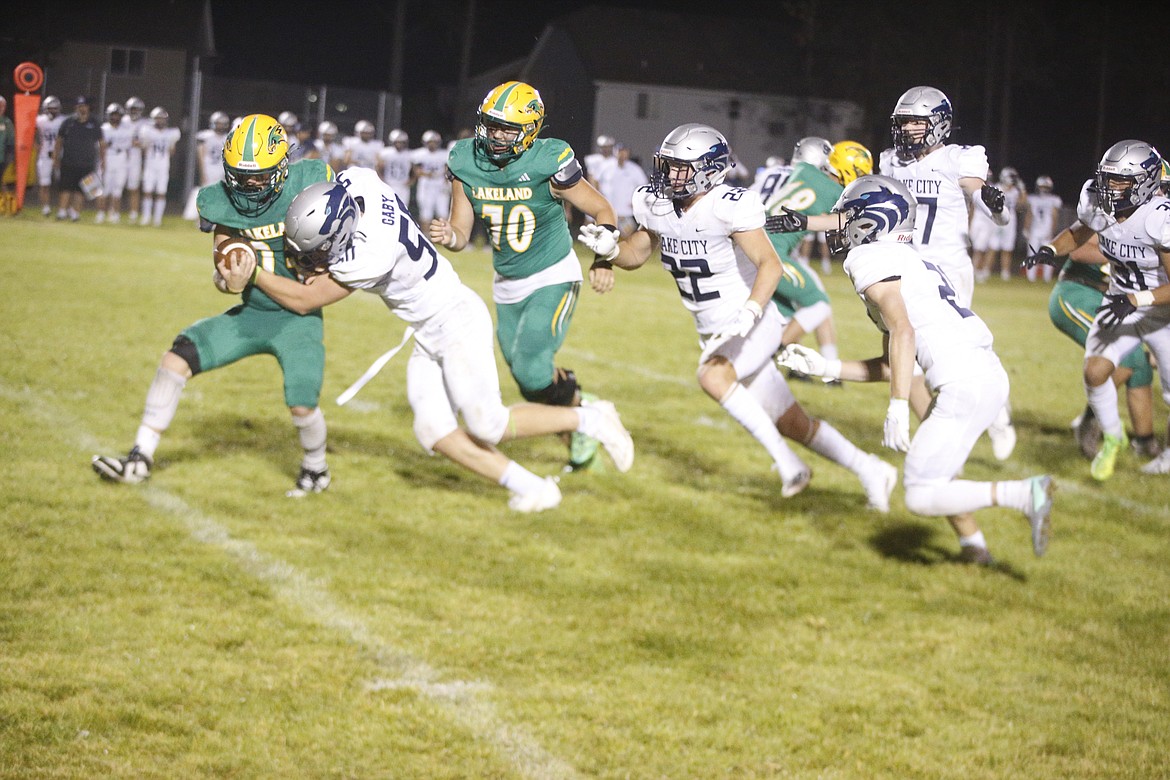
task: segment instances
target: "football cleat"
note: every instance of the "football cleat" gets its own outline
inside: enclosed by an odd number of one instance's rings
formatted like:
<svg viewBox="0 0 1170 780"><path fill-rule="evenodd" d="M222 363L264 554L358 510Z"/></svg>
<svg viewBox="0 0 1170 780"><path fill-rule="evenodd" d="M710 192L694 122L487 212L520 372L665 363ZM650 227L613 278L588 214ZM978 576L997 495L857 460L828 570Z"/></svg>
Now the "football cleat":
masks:
<svg viewBox="0 0 1170 780"><path fill-rule="evenodd" d="M1017 439L1017 432L1009 420L1004 424L994 423L986 430L991 441L994 457L999 461L1005 461L1010 457L1016 445Z"/></svg>
<svg viewBox="0 0 1170 780"><path fill-rule="evenodd" d="M543 481L540 489L527 493L513 493L508 502L509 508L517 512L532 513L554 508L560 504L562 496L555 478L547 476Z"/></svg>
<svg viewBox="0 0 1170 780"><path fill-rule="evenodd" d="M1114 472L1116 460L1120 451L1129 443L1124 431L1119 438L1108 434L1104 434L1101 449L1094 458L1090 467L1090 473L1093 479L1104 481L1110 479Z"/></svg>
<svg viewBox="0 0 1170 780"><path fill-rule="evenodd" d="M320 493L326 490L331 483L331 475L327 467L319 471L313 471L302 466L295 484L294 488L286 492L286 497L297 498L303 497L311 493Z"/></svg>
<svg viewBox="0 0 1170 780"><path fill-rule="evenodd" d="M787 479L782 479L781 497L785 498L790 498L795 496L801 492L810 484L812 477L812 472L809 467L805 466L791 477ZM779 472L778 466L773 464L772 469Z"/></svg>
<svg viewBox="0 0 1170 780"><path fill-rule="evenodd" d="M1048 545L1050 533L1050 518L1053 505L1053 495L1056 487L1050 475L1044 475L1028 479L1031 496L1030 508L1026 513L1031 528L1034 553L1037 557L1044 555Z"/></svg>
<svg viewBox="0 0 1170 780"><path fill-rule="evenodd" d="M1151 475L1170 474L1170 448L1166 448L1159 456L1142 466L1141 471L1142 473Z"/></svg>
<svg viewBox="0 0 1170 780"><path fill-rule="evenodd" d="M960 547L959 560L964 563L980 566L995 566L995 561L986 547L981 545L964 545Z"/></svg>
<svg viewBox="0 0 1170 780"><path fill-rule="evenodd" d="M125 458L115 458L104 456L94 456L91 463L93 470L101 477L106 480L128 484L137 484L145 481L150 477L153 460L139 450L138 446L134 446Z"/></svg>
<svg viewBox="0 0 1170 780"><path fill-rule="evenodd" d="M867 508L871 509L884 514L888 512L890 507L890 498L897 483L899 469L875 456L871 455L872 463L859 477L867 497Z"/></svg>
<svg viewBox="0 0 1170 780"><path fill-rule="evenodd" d="M564 470L567 472L600 469L603 464L595 457L602 444L599 440L579 432L572 432L570 439L570 448L569 461ZM582 405L596 403L599 399L595 395L582 392L581 397Z"/></svg>
<svg viewBox="0 0 1170 780"><path fill-rule="evenodd" d="M613 403L609 401L599 400L583 400L582 405L596 409L601 412L602 427L598 433L599 441L609 454L618 470L623 473L628 472L632 466L634 459L634 445L631 435L621 422L620 417Z"/></svg>
<svg viewBox="0 0 1170 780"><path fill-rule="evenodd" d="M1103 432L1098 419L1090 406L1086 406L1085 410L1074 422L1075 437L1082 454L1089 459L1093 459L1100 450L1102 442Z"/></svg>
<svg viewBox="0 0 1170 780"><path fill-rule="evenodd" d="M1153 434L1149 435L1140 437L1135 435L1130 444L1132 451L1140 457L1152 459L1158 457L1164 450Z"/></svg>

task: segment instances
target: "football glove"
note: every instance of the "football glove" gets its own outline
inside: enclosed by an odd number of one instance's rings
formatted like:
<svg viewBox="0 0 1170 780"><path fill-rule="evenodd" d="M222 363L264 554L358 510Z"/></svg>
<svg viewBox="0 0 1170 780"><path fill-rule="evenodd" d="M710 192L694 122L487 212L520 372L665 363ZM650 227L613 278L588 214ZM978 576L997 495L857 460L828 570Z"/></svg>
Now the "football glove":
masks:
<svg viewBox="0 0 1170 780"><path fill-rule="evenodd" d="M903 452L908 451L910 445L909 412L908 400L891 398L884 423L883 446L896 451Z"/></svg>
<svg viewBox="0 0 1170 780"><path fill-rule="evenodd" d="M748 299L738 313L732 324L715 337L721 339L735 337L746 337L751 330L759 320L762 315L762 307L753 300Z"/></svg>
<svg viewBox="0 0 1170 780"><path fill-rule="evenodd" d="M579 231L578 240L595 253L597 259L610 263L619 253L618 244L620 237L620 232L615 226L595 223L590 223L582 226Z"/></svg>
<svg viewBox="0 0 1170 780"><path fill-rule="evenodd" d="M1052 246L1046 244L1041 246L1033 253L1027 256L1022 262L1022 267L1026 270L1031 269L1038 265L1049 265L1054 266L1058 264L1055 252Z"/></svg>
<svg viewBox="0 0 1170 780"><path fill-rule="evenodd" d="M1102 328L1108 329L1116 326L1129 315L1136 311L1137 307L1130 302L1127 294L1120 294L1106 295L1101 306L1096 311L1098 325Z"/></svg>
<svg viewBox="0 0 1170 780"><path fill-rule="evenodd" d="M1005 204L1005 196L1003 192L993 185L985 184L981 188L980 195L984 203L993 214L998 214L1003 211Z"/></svg>
<svg viewBox="0 0 1170 780"><path fill-rule="evenodd" d="M840 379L841 361L827 359L815 350L799 344L789 344L774 358L777 365L782 368L786 368L791 371L810 376L818 376L830 379Z"/></svg>
<svg viewBox="0 0 1170 780"><path fill-rule="evenodd" d="M771 233L786 233L799 232L807 230L808 219L806 215L783 205L781 214L768 216L765 221L765 231Z"/></svg>

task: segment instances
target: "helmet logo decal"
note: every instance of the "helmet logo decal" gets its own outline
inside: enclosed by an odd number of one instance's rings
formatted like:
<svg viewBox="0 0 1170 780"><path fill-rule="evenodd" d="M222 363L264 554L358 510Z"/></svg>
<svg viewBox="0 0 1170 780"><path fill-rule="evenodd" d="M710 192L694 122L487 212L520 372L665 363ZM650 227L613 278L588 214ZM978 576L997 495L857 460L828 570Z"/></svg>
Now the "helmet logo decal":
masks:
<svg viewBox="0 0 1170 780"><path fill-rule="evenodd" d="M895 226L907 219L910 213L910 203L906 198L884 186L878 190L863 193L858 197L842 205L842 211L848 212L854 210L875 221L877 229L884 233L893 231Z"/></svg>

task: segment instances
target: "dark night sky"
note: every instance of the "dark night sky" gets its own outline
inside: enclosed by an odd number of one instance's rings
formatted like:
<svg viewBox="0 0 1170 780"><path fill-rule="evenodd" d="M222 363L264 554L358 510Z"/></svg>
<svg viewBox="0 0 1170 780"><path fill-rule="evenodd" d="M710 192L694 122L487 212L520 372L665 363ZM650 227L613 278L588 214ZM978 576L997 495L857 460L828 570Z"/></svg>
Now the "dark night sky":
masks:
<svg viewBox="0 0 1170 780"><path fill-rule="evenodd" d="M1063 197L1071 199L1106 147L1121 138L1143 138L1170 153L1170 5L1046 2L1010 4L947 0L924 3L805 0L746 1L687 8L711 45L735 39L734 24L766 25L775 30L776 48L767 52L738 51L729 56L757 58L781 73L773 92L854 100L864 108L869 121L859 140L876 151L888 144L888 116L897 98L909 85L928 84L944 89L955 105L957 126L951 142L985 144L993 167L1015 165L1029 183L1040 173L1052 174ZM269 4L211 0L215 25L215 74L389 90L395 7L393 0L287 0ZM404 124L410 126L413 112L433 110L435 85L457 82L467 0L413 0L407 4L404 61ZM548 21L582 8L582 2L539 0L526 3L478 0L470 70L473 74L527 55ZM6 10L0 21L0 62L5 64L35 48L37 38L17 30L60 30L54 20L68 18L71 8L109 8L109 16L133 22L126 2L43 0ZM596 0L593 4L680 12L681 3ZM648 59L673 44L647 35L643 50ZM161 18L187 0L155 0L151 12ZM448 118L451 125L468 123L464 118Z"/></svg>

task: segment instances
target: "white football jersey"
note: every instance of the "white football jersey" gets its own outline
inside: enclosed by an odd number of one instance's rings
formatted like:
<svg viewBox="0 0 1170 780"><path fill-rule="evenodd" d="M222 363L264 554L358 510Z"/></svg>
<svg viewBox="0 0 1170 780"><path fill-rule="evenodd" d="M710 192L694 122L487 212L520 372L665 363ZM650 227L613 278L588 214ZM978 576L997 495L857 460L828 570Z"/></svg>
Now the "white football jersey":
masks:
<svg viewBox="0 0 1170 780"><path fill-rule="evenodd" d="M608 164L616 160L615 155L611 154L607 156L598 152L594 152L584 157L583 162L587 175L594 180L599 179L602 171Z"/></svg>
<svg viewBox="0 0 1170 780"><path fill-rule="evenodd" d="M1029 239L1031 241L1039 236L1040 243L1050 240L1054 234L1054 219L1062 207L1063 202L1059 195L1051 192L1047 193L1038 192L1028 196L1027 207L1030 214Z"/></svg>
<svg viewBox="0 0 1170 780"><path fill-rule="evenodd" d="M123 120L116 126L108 121L102 124L102 140L106 147L107 159L110 155L127 156L133 146L134 136L134 129L129 122Z"/></svg>
<svg viewBox="0 0 1170 780"><path fill-rule="evenodd" d="M379 152L384 146L383 142L377 138L373 138L368 141L364 141L358 136L352 136L346 138L343 142L350 156L350 168L354 166L375 169Z"/></svg>
<svg viewBox="0 0 1170 780"><path fill-rule="evenodd" d="M866 307L870 318L882 332L888 332L877 307L866 298L865 292L873 284L894 278L901 279L900 288L910 322L915 331L917 361L925 373L926 380L931 388L937 388L948 382L966 380L984 369L985 361L970 359L971 350L992 350L993 337L986 325L973 311L961 307L955 300L955 294L944 272L928 260L912 245L882 241L853 247L846 256L843 267Z"/></svg>
<svg viewBox="0 0 1170 780"><path fill-rule="evenodd" d="M336 175L338 180L363 208L351 250L342 261L331 266L329 273L337 282L349 288L364 290L379 295L393 314L416 327L459 300L457 293L462 284L449 260L439 253L415 221L393 189L379 178L375 171L363 168L350 168Z"/></svg>
<svg viewBox="0 0 1170 780"><path fill-rule="evenodd" d="M61 114L52 118L45 114L39 114L36 119L36 129L38 148L38 159L51 159L60 128L67 117Z"/></svg>
<svg viewBox="0 0 1170 780"><path fill-rule="evenodd" d="M442 147L432 150L424 146L410 151L411 158L414 164L419 166L419 174L418 185L422 188L440 189L444 187L446 166L448 157L448 150Z"/></svg>
<svg viewBox="0 0 1170 780"><path fill-rule="evenodd" d="M169 159L175 148L181 136L181 130L176 127L157 128L152 122L138 129L137 135L138 141L143 151L144 161Z"/></svg>
<svg viewBox="0 0 1170 780"><path fill-rule="evenodd" d="M1158 195L1139 207L1123 223L1104 216L1096 206L1095 199L1088 189L1094 182L1091 178L1083 185L1078 206L1078 219L1098 231L1100 249L1111 265L1109 294L1128 293L1153 289L1170 283L1167 273L1156 250L1170 251L1170 199Z"/></svg>
<svg viewBox="0 0 1170 780"><path fill-rule="evenodd" d="M199 131L196 135L196 140L199 145L200 153L200 164L203 174L203 182L207 184L223 180L225 176L223 165L223 147L228 133L220 133L210 128L206 128Z"/></svg>
<svg viewBox="0 0 1170 780"><path fill-rule="evenodd" d="M927 259L937 259L944 263L969 249L968 227L969 214L966 196L958 181L962 178L970 177L985 179L988 169L985 147L945 144L919 160L903 161L892 148L884 150L880 156L880 173L904 182L918 201L915 225L914 243Z"/></svg>
<svg viewBox="0 0 1170 780"><path fill-rule="evenodd" d="M153 129L153 121L144 115L135 120L128 115L122 121L131 126L135 133L136 138L140 136L142 130L149 127ZM143 151L143 147L136 145L132 150L132 157L136 156L141 158Z"/></svg>
<svg viewBox="0 0 1170 780"><path fill-rule="evenodd" d="M791 174L793 169L792 165L780 165L762 168L757 174L749 189L759 193L763 202L767 203L771 197L785 182Z"/></svg>
<svg viewBox="0 0 1170 780"><path fill-rule="evenodd" d="M413 158L411 150L398 148L389 144L379 151L378 157L382 167L382 179L393 187L405 201L410 193L408 184L413 164ZM446 155L444 151L444 165L446 160Z"/></svg>
<svg viewBox="0 0 1170 780"><path fill-rule="evenodd" d="M758 270L731 238L733 233L763 228L766 213L757 192L722 184L712 189L680 215L672 202L656 197L649 186L638 188L633 197L634 218L640 226L658 236L661 242L661 259L664 267L675 279L683 304L693 315L699 335L708 336L724 332L735 320L751 292Z"/></svg>

